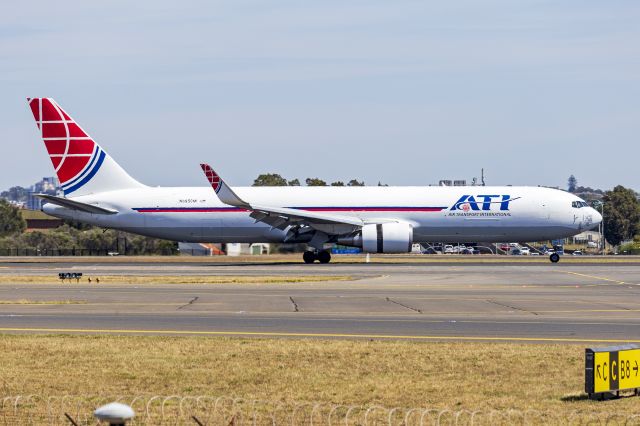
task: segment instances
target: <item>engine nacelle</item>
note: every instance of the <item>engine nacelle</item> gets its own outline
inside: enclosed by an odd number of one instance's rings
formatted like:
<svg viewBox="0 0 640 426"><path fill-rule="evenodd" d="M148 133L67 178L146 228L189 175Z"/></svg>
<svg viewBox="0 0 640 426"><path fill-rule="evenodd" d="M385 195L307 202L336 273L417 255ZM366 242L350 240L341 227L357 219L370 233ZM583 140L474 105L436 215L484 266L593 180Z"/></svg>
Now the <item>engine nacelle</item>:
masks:
<svg viewBox="0 0 640 426"><path fill-rule="evenodd" d="M399 222L399 223L370 224L363 226L361 235L362 247L363 251L369 253L406 253L411 252L413 241L413 227L408 223Z"/></svg>

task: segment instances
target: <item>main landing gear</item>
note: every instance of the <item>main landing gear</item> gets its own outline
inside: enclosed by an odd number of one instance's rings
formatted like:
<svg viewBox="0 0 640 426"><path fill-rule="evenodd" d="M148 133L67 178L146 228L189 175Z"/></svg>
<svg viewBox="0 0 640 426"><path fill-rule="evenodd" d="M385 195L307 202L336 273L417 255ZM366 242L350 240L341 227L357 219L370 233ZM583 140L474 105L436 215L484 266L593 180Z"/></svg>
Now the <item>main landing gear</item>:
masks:
<svg viewBox="0 0 640 426"><path fill-rule="evenodd" d="M560 258L559 254L555 253L552 253L549 257L550 261L553 263L558 263L560 259Z"/></svg>
<svg viewBox="0 0 640 426"><path fill-rule="evenodd" d="M306 264L310 264L315 262L317 260L322 264L326 264L330 262L331 258L331 254L325 250L320 251L306 251L303 255L303 259Z"/></svg>

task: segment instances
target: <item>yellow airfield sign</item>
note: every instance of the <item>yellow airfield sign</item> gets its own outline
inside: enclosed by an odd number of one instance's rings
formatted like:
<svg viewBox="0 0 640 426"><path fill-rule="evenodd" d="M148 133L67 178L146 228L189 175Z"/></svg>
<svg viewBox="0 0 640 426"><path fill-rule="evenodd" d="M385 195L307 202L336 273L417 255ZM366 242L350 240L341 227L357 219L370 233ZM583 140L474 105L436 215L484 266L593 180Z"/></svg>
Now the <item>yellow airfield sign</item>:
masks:
<svg viewBox="0 0 640 426"><path fill-rule="evenodd" d="M600 393L636 389L640 388L640 346L634 345L626 345L613 347L592 349L588 348L585 353L585 390L589 395Z"/></svg>

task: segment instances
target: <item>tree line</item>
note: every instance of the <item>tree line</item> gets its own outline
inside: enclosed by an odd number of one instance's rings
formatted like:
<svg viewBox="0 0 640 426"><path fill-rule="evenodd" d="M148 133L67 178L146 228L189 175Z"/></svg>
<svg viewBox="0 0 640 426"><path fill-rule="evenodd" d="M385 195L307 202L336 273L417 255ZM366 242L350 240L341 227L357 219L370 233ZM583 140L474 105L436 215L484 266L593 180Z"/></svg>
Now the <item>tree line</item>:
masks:
<svg viewBox="0 0 640 426"><path fill-rule="evenodd" d="M263 174L260 174L253 182L252 186L301 186L300 180L296 178L291 180L289 180L276 173L267 173ZM340 180L329 183L321 178L316 177L304 179L306 186L347 186L352 187L361 186L365 186L365 182L356 179L352 179L347 182L341 181ZM377 186L388 186L379 182Z"/></svg>
<svg viewBox="0 0 640 426"><path fill-rule="evenodd" d="M27 227L26 222L20 213L20 209L0 198L0 251L18 249L29 249L35 251L40 251L56 249L69 251L76 249L89 250L97 252L122 251L126 245L127 253L136 254L162 254L177 253L177 243L170 241L147 237L114 230L107 230L87 225L83 225L67 221L61 226L52 230L42 231L36 230L25 232Z"/></svg>
<svg viewBox="0 0 640 426"><path fill-rule="evenodd" d="M637 193L631 189L619 185L610 191L606 191L602 199L602 205L600 206L603 211L604 233L606 240L615 247L624 241L634 240L638 243L632 243L634 249L640 249L640 203Z"/></svg>
<svg viewBox="0 0 640 426"><path fill-rule="evenodd" d="M589 187L579 186L577 178L573 175L570 175L567 182L567 191L573 193L579 194L587 199L594 196L599 199L600 197L604 195L604 191L600 189L596 189Z"/></svg>

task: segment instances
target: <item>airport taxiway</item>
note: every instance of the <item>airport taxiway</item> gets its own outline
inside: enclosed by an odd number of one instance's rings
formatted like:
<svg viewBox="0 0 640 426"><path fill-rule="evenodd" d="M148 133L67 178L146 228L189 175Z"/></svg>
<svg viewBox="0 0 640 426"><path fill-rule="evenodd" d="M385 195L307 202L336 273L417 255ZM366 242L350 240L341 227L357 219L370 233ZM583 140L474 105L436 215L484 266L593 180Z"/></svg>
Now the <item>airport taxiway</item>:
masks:
<svg viewBox="0 0 640 426"><path fill-rule="evenodd" d="M326 265L308 265L285 262L246 263L220 262L159 262L45 261L17 263L6 259L0 265L0 275L8 283L0 284L0 332L156 334L216 336L225 335L250 336L389 338L421 340L461 340L618 343L640 341L640 264L632 262L614 264L605 262L556 264L519 262L491 263L338 263ZM162 284L162 276L299 276L306 275L351 276L353 280L272 284L251 283L237 284ZM90 284L83 280L80 284L39 283L37 277L57 276L57 272L83 272L85 276L128 275L158 277L158 281L148 284ZM12 283L8 276L36 276L34 283Z"/></svg>

